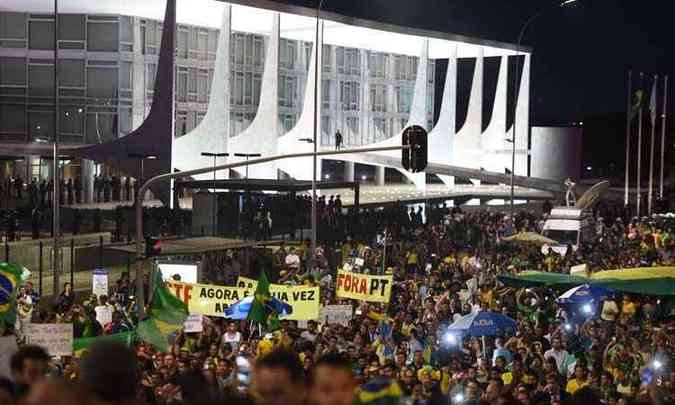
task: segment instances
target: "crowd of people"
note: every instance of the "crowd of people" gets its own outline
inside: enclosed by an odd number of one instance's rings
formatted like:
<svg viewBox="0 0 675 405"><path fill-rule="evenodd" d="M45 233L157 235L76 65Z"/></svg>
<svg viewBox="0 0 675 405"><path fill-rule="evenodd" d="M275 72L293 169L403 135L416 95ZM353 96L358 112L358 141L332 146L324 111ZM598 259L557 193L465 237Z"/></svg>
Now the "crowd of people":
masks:
<svg viewBox="0 0 675 405"><path fill-rule="evenodd" d="M0 382L0 402L25 404L64 403L147 404L361 404L365 403L428 404L666 404L675 402L675 370L673 366L673 301L666 296L625 294L617 291L585 315L555 302L562 291L542 286L522 291L502 283L497 276L531 270L568 274L572 265L587 264L589 271L674 265L674 222L669 217L627 218L621 210L599 208L595 240L561 255L530 244L506 243L503 238L519 231L540 231L543 220L530 213L465 212L440 206L423 212L400 205L380 210L342 213L335 199L321 203L322 238L311 265L308 240L293 246L282 244L265 258L246 258L233 251L223 256L209 254L210 269L204 276L207 282L231 285L239 274L255 278L263 268L276 283L319 285L322 305L351 304L354 315L346 324L281 320L281 329L265 332L247 322L204 316L202 332L179 332L170 337L171 348L163 353L141 340L129 345L102 342L80 357L51 358L40 348L24 345L11 361L13 380ZM77 297L69 287L52 305L41 305L22 317L22 322L72 322L75 338L111 335L132 329L135 323L134 281L125 273L105 297ZM370 303L335 297L335 269L348 262L361 273L392 274L395 281L388 304ZM518 323L515 332L483 338L448 336L447 327L461 317L480 310L489 310L510 317ZM30 287L21 290L20 301L39 301ZM254 273L247 273L243 261L254 259ZM100 316L112 312L111 320Z"/></svg>

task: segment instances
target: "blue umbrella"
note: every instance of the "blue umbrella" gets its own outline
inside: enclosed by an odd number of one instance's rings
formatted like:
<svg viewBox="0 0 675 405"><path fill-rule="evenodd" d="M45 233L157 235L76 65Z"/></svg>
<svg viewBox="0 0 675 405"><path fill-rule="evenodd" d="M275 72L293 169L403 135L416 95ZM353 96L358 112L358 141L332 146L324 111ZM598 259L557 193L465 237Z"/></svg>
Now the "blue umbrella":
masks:
<svg viewBox="0 0 675 405"><path fill-rule="evenodd" d="M597 303L606 299L612 295L611 290L600 286L589 284L583 284L567 291L556 299L557 304L582 304L594 302Z"/></svg>
<svg viewBox="0 0 675 405"><path fill-rule="evenodd" d="M516 332L517 322L511 318L491 311L477 311L460 318L448 327L447 332L451 334L466 334L472 336L490 336L501 335L508 331Z"/></svg>
<svg viewBox="0 0 675 405"><path fill-rule="evenodd" d="M230 319L239 320L246 319L250 311L254 297L253 296L249 296L238 301L228 307L225 311L225 317ZM268 304L280 317L290 315L292 312L292 306L284 302L272 297Z"/></svg>

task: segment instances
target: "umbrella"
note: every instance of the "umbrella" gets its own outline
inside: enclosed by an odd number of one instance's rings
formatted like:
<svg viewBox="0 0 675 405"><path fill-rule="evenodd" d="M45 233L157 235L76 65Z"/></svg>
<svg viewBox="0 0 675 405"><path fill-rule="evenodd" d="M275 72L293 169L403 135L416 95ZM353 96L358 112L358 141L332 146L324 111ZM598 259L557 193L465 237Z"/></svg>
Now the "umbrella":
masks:
<svg viewBox="0 0 675 405"><path fill-rule="evenodd" d="M517 326L517 322L511 318L491 311L478 311L462 317L455 321L448 327L447 332L454 333L467 334L471 336L491 336L500 335L507 331L515 331Z"/></svg>
<svg viewBox="0 0 675 405"><path fill-rule="evenodd" d="M246 319L250 311L254 297L253 296L249 296L238 301L228 307L225 312L225 317L230 319L239 320ZM280 317L292 314L292 306L273 297L272 297L268 304L270 306L274 309Z"/></svg>
<svg viewBox="0 0 675 405"><path fill-rule="evenodd" d="M556 245L559 243L554 240L537 233L533 232L523 232L513 235L502 238L503 241L512 242L529 243L541 246L546 244L551 245Z"/></svg>
<svg viewBox="0 0 675 405"><path fill-rule="evenodd" d="M564 293L556 299L556 302L560 304L579 304L602 301L611 295L611 291L604 287L596 285L585 284L572 288Z"/></svg>

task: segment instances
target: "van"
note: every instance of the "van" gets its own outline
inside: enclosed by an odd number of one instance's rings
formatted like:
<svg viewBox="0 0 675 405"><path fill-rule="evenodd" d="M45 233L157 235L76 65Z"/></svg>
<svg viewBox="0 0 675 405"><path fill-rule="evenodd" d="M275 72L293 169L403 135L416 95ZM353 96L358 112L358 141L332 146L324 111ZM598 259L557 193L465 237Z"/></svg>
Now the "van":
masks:
<svg viewBox="0 0 675 405"><path fill-rule="evenodd" d="M569 245L575 251L584 243L594 242L597 236L595 226L595 220L591 211L576 207L554 207L543 225L542 233L544 236L557 242L549 247L559 254L565 255Z"/></svg>

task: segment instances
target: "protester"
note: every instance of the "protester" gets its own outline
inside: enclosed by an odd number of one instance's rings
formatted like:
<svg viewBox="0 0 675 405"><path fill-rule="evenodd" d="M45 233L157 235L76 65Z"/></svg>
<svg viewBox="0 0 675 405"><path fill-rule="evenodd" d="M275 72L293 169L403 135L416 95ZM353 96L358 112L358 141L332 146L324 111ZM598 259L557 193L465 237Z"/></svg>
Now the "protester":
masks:
<svg viewBox="0 0 675 405"><path fill-rule="evenodd" d="M675 393L672 308L667 296L616 293L593 306L590 314L555 302L564 289L542 286L520 289L503 284L498 277L528 270L568 274L571 267L585 263L590 271L674 265L673 221L662 217L629 219L611 207L602 208L603 224L595 241L561 255L536 245L507 243L502 238L518 231L539 231L540 220L531 213L464 212L439 205L409 212L403 204L376 210L342 212L331 199L320 201L320 235L314 265L310 267L310 243L281 245L272 255L246 256L242 251L205 254L203 283L234 285L239 275L257 278L262 269L278 284L320 286L321 305L346 305L352 309L351 318L339 323L281 320L279 330L266 330L250 322L204 316L202 331L172 333L169 349L160 351L146 342L134 341L135 356L114 348L119 357L109 358L92 348L81 360L54 359L50 371L82 386L101 402L130 403L132 394L140 404L234 403L279 404L329 404L368 403L378 399L404 404L495 403L552 404L632 401L655 404L671 403ZM75 337L115 336L134 329L134 281L126 274L114 286L109 299L81 297L68 308L58 305L61 322L73 322ZM346 266L356 273L391 276L394 281L388 303L360 301L336 297L337 269ZM514 319L517 329L496 336L447 338L446 328L461 317L480 310L490 310ZM55 319L54 314L35 311L31 317L35 323ZM127 375L119 378L104 369L121 363ZM248 273L246 262L255 262L253 275ZM26 384L18 370L15 377L20 384ZM132 390L129 377L139 386ZM25 289L21 295L34 300Z"/></svg>

